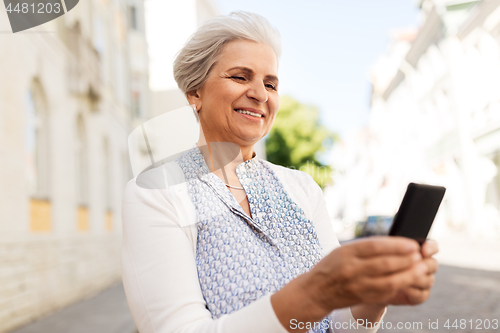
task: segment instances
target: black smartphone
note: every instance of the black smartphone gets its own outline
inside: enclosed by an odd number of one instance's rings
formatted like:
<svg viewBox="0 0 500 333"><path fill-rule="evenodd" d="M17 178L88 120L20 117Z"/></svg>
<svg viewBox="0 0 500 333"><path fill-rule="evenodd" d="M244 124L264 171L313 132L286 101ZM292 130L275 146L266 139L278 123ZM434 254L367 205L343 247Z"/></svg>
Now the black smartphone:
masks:
<svg viewBox="0 0 500 333"><path fill-rule="evenodd" d="M405 194L400 207L393 220L389 233L390 236L401 236L415 239L421 246L426 239L446 190L444 187L427 185L422 184L410 183Z"/></svg>

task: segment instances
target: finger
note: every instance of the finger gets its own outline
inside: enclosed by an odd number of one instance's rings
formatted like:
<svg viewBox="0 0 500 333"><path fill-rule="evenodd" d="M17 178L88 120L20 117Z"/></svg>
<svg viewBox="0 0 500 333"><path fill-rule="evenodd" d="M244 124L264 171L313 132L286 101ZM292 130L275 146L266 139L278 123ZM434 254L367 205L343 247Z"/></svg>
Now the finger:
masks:
<svg viewBox="0 0 500 333"><path fill-rule="evenodd" d="M428 270L428 274L435 274L438 270L439 265L436 259L432 258L427 258L422 260L423 263L427 266Z"/></svg>
<svg viewBox="0 0 500 333"><path fill-rule="evenodd" d="M432 240L429 239L424 242L422 246L422 251L421 251L424 258L426 258L430 257L438 252L438 245L436 241Z"/></svg>
<svg viewBox="0 0 500 333"><path fill-rule="evenodd" d="M424 289L424 290L416 288L409 288L405 290L404 291L407 302L407 304L412 305L420 304L424 302L429 298L430 294L430 289Z"/></svg>
<svg viewBox="0 0 500 333"><path fill-rule="evenodd" d="M352 287L354 293L361 296L368 302L385 302L391 299L397 295L399 291L407 289L420 282L418 280L424 273L418 266L420 265L415 265L415 267L390 275L379 277L362 277L358 279L358 283Z"/></svg>
<svg viewBox="0 0 500 333"><path fill-rule="evenodd" d="M432 258L427 258L429 259L424 259L424 261L427 265L429 269L429 273L431 274L435 274L438 270L439 266L439 264L436 259Z"/></svg>
<svg viewBox="0 0 500 333"><path fill-rule="evenodd" d="M370 257L382 255L403 255L417 251L420 248L418 243L414 240L408 238L392 236L391 237L385 236L374 236L352 242L344 246L348 247L353 251L356 256L364 258L365 257Z"/></svg>
<svg viewBox="0 0 500 333"><path fill-rule="evenodd" d="M413 288L422 289L420 290L430 289L432 288L435 282L435 275L433 274L429 274L427 275L421 275L417 276L414 282L411 286Z"/></svg>
<svg viewBox="0 0 500 333"><path fill-rule="evenodd" d="M419 252L415 252L410 254L404 255L392 256L394 255L386 256L382 256L372 257L360 260L360 274L374 277L379 276L395 273L404 270L408 269L418 262L423 260Z"/></svg>

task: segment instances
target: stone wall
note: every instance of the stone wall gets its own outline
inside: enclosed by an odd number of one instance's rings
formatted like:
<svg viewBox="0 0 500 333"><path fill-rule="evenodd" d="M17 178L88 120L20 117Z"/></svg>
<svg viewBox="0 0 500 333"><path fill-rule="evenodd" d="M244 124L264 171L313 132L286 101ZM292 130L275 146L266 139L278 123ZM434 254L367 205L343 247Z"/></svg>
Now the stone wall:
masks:
<svg viewBox="0 0 500 333"><path fill-rule="evenodd" d="M120 236L112 234L99 236L79 235L72 237L37 236L30 239L23 239L0 242L0 333L7 332L34 320L47 316L70 304L87 298L110 286L121 278L120 271Z"/></svg>

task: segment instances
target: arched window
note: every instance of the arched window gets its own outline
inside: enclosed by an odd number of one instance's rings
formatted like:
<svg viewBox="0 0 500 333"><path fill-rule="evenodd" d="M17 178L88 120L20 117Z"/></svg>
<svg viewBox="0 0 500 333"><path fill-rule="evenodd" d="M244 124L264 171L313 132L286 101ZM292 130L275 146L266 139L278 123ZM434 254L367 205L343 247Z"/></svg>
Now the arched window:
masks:
<svg viewBox="0 0 500 333"><path fill-rule="evenodd" d="M43 90L38 80L33 80L30 89L26 91L25 98L25 150L26 172L28 184L28 192L31 197L35 197L39 199L49 199L49 180L48 131L48 122L46 102Z"/></svg>
<svg viewBox="0 0 500 333"><path fill-rule="evenodd" d="M43 88L38 79L34 79L31 83L30 87L25 93L24 99L25 111L25 129L24 133L25 151L25 164L27 192L30 198L30 231L51 231L51 216L49 167L50 158L49 153L49 138L47 102L45 96Z"/></svg>
<svg viewBox="0 0 500 333"><path fill-rule="evenodd" d="M77 211L77 229L80 231L86 231L89 229L88 210L88 155L86 131L84 121L82 115L78 115L76 123L75 152L75 173L76 177L75 181L76 187L76 195L78 208Z"/></svg>

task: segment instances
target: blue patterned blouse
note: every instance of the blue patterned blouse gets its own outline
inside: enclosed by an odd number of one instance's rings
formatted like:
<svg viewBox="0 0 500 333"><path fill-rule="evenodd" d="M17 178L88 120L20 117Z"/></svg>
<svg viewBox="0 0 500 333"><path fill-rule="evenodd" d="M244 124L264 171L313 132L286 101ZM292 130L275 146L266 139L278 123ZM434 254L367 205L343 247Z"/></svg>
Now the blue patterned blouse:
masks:
<svg viewBox="0 0 500 333"><path fill-rule="evenodd" d="M197 212L197 226L198 232L196 262L201 289L208 308L214 319L242 308L267 294L276 292L292 279L309 270L322 258L322 250L312 221L307 219L303 211L290 197L267 161L260 160L255 157L239 165L236 169L237 175L247 195L252 217L247 215L219 177L210 172L199 149L194 147L176 160L182 169L186 179L189 193ZM328 332L318 325L312 332Z"/></svg>

